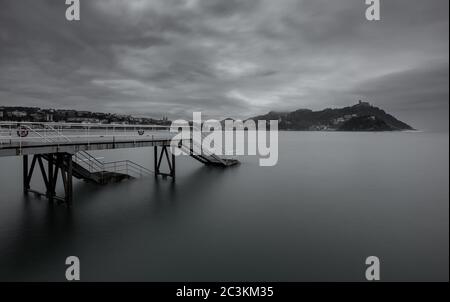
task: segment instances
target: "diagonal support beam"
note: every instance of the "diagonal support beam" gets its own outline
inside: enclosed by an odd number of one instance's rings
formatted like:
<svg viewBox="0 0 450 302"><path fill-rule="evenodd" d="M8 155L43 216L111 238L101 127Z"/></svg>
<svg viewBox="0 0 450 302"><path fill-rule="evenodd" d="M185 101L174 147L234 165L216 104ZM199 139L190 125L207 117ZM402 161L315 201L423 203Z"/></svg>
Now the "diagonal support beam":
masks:
<svg viewBox="0 0 450 302"><path fill-rule="evenodd" d="M70 205L73 199L73 185L72 181L73 175L73 170L72 155L67 153L55 153L51 154L34 154L30 168L27 154L23 156L23 179L24 193L33 192L38 195L47 197L49 201L58 200L63 201L67 204ZM30 185L36 163L38 163L46 189L46 194L31 189ZM56 187L60 170L61 174L61 178L63 182L64 192L64 197L56 196ZM47 161L47 165L44 165L43 159Z"/></svg>
<svg viewBox="0 0 450 302"><path fill-rule="evenodd" d="M163 146L161 147L161 151L158 156L158 148L156 145L154 148L154 157L155 173L155 178L159 175L166 177L168 176L173 178L172 179L173 181L175 178L175 156L173 153L170 157L168 150L167 151L168 146ZM167 162L169 170L168 172L161 172L161 166L163 158L165 158Z"/></svg>

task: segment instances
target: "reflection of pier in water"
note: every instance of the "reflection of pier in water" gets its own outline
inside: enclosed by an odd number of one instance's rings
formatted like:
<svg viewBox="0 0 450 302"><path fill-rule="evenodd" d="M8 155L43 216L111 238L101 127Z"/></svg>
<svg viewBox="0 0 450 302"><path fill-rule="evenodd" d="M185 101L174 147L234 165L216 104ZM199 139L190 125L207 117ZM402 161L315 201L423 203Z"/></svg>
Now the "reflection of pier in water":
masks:
<svg viewBox="0 0 450 302"><path fill-rule="evenodd" d="M152 125L71 124L65 123L29 123L12 122L8 123L0 123L0 156L23 156L23 187L25 193L32 192L39 195L46 196L50 201L59 200L71 204L73 196L72 177L98 184L102 184L119 181L130 178L153 174L158 176L175 178L175 155L168 151L174 145L193 158L203 164L220 167L227 167L237 164L238 160L221 158L206 148L199 146L200 153L194 151L196 142L191 139L183 139L173 142L173 134L169 132L170 126ZM110 162L102 162L87 151L141 147L154 147L154 172L130 160L125 160ZM39 167L46 189L45 193L31 189L30 184L34 172ZM64 197L56 196L56 185L59 178L63 181ZM163 171L164 160L168 169ZM28 156L32 156L31 163Z"/></svg>

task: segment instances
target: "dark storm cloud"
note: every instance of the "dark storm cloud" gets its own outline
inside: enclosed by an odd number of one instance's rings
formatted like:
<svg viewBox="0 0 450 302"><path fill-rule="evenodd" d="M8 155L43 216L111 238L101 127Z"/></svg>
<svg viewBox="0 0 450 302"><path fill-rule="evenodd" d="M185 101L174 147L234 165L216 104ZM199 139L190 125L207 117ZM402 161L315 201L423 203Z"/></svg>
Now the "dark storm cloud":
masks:
<svg viewBox="0 0 450 302"><path fill-rule="evenodd" d="M362 85L362 89L354 89L360 95L366 95L370 98L376 98L387 105L394 99L395 103L390 104L394 107L400 108L404 106L420 106L426 109L439 108L444 108L448 103L448 99L445 99L449 92L449 71L446 62L436 63L418 67L378 77L370 80Z"/></svg>
<svg viewBox="0 0 450 302"><path fill-rule="evenodd" d="M210 0L208 1L199 1L198 5L201 10L207 13L211 13L215 16L229 16L234 14L238 14L247 13L255 9L262 2L259 0L248 1L244 0L230 0L226 1L220 0Z"/></svg>
<svg viewBox="0 0 450 302"><path fill-rule="evenodd" d="M171 117L185 117L195 110L216 117L245 117L271 110L292 110L304 107L315 109L352 104L358 99L367 99L413 124L424 110L430 118L435 110L440 112L439 119L448 106L448 52L448 1L439 0L427 1L382 1L382 22L367 22L364 17L365 4L363 0L159 0L99 0L81 1L81 22L67 22L64 17L65 7L64 0L0 0L0 104L83 109L160 116L167 113ZM417 121L418 124L427 126L427 121Z"/></svg>

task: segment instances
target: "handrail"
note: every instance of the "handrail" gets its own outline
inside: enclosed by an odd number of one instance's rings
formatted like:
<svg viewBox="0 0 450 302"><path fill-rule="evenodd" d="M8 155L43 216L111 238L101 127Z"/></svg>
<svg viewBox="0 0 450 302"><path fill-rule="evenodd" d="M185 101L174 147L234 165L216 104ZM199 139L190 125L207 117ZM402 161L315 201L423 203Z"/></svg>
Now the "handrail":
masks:
<svg viewBox="0 0 450 302"><path fill-rule="evenodd" d="M203 146L204 145L191 138L190 142L191 141L193 145L195 145L200 148L202 154L198 154L200 155L213 158L214 160L223 164L224 165L226 165L226 163L223 159L218 156L214 154L214 152ZM201 135L202 141L205 139L205 135L204 133L200 131ZM180 143L183 144L183 142Z"/></svg>
<svg viewBox="0 0 450 302"><path fill-rule="evenodd" d="M48 141L49 142L53 142L53 141L48 139L48 137L42 136L39 132L32 128L27 125L26 126L22 126L24 127L37 135L43 139ZM22 136L21 139L23 139Z"/></svg>
<svg viewBox="0 0 450 302"><path fill-rule="evenodd" d="M57 133L59 136L64 138L65 139L67 140L65 141L71 141L68 137L63 134L58 130L47 124L43 124L45 125L45 127L49 128L53 131Z"/></svg>
<svg viewBox="0 0 450 302"><path fill-rule="evenodd" d="M141 140L149 139L150 135L143 136L139 135L134 135L127 133L125 134L111 134L105 135L107 134L101 135L96 134L94 135L66 135L65 138L70 139L67 141L74 142L70 138L74 139L75 138L79 139L82 138L87 138L85 139L94 138L134 138L134 139L138 138ZM31 131L40 137L29 137L23 138L25 137L11 136L0 136L0 140L4 140L25 141L31 141L33 140L51 138L49 137L45 137L39 134L39 132L35 130ZM153 139L169 139L173 136L159 136L152 134L151 137ZM53 142L57 143L60 141L52 140L47 140L47 142ZM54 138L55 136L51 136ZM135 140L138 141L140 140Z"/></svg>
<svg viewBox="0 0 450 302"><path fill-rule="evenodd" d="M109 124L51 123L23 122L0 122L0 140L24 142L32 141L38 139L48 142L73 141L71 140L85 138L88 142L90 138L119 137L144 137L154 136L154 132L169 132L171 126L163 125L131 125ZM21 136L16 132L21 126L34 135L31 136Z"/></svg>
<svg viewBox="0 0 450 302"><path fill-rule="evenodd" d="M99 165L100 166L102 166L104 163L99 160L87 152L85 151L80 151L76 154L81 154L91 161L92 161Z"/></svg>
<svg viewBox="0 0 450 302"><path fill-rule="evenodd" d="M140 174L144 174L149 175L153 173L155 173L154 172L132 161L128 160L120 160L122 161L106 162L104 163L105 167L105 170L109 169L108 164L111 168L111 166L113 166L115 170L113 171L117 172L117 167L121 167L125 166L127 168L125 169L131 168L137 170Z"/></svg>
<svg viewBox="0 0 450 302"><path fill-rule="evenodd" d="M94 173L116 172L121 172L126 171L127 175L130 171L140 176L145 175L150 175L154 172L134 162L129 160L125 160L106 162L102 162L87 152L85 151L80 151L74 154L75 162L82 164L89 172Z"/></svg>
<svg viewBox="0 0 450 302"><path fill-rule="evenodd" d="M104 171L104 169L103 164L88 153L84 151L80 151L72 156L74 157L74 158L77 163L81 164L85 164L85 165L81 165L86 168L86 161L87 163L87 169L91 172L100 172Z"/></svg>
<svg viewBox="0 0 450 302"><path fill-rule="evenodd" d="M110 124L88 123L79 123L43 122L45 123L39 122L20 122L11 121L7 122L0 122L0 128L3 126L10 126L17 125L15 126L24 125L32 125L55 126L55 125L67 128L67 127L86 128L98 129L105 128L125 128L136 129L134 128L155 129L159 128L162 129L168 129L172 126L168 125L160 125L142 124L144 125L138 124Z"/></svg>

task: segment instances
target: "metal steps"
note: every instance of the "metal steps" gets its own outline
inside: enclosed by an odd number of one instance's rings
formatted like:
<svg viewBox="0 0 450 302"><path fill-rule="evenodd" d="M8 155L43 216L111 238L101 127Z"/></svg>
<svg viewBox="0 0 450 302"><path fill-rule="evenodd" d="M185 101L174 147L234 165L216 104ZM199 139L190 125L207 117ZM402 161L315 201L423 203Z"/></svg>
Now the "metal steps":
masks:
<svg viewBox="0 0 450 302"><path fill-rule="evenodd" d="M153 172L131 161L120 161L103 163L85 151L80 151L73 155L72 156L72 174L75 178L98 184L105 184L115 182L119 182L123 180L152 174ZM41 156L48 161L49 160L48 155L45 154ZM61 164L65 165L67 164L63 163Z"/></svg>
<svg viewBox="0 0 450 302"><path fill-rule="evenodd" d="M75 161L73 159L72 164L72 174L75 178L99 184L103 184L102 175L99 174L94 172L90 172L90 171L79 164ZM43 154L42 156L45 160L49 161L50 159L48 154ZM68 168L66 162L61 162L60 165L62 166L66 169Z"/></svg>
<svg viewBox="0 0 450 302"><path fill-rule="evenodd" d="M102 162L85 151L80 151L73 155L73 168L75 177L80 176L79 178L94 182L100 184L104 184L142 176L151 175L153 172L145 168L134 162L127 160L111 162Z"/></svg>
<svg viewBox="0 0 450 302"><path fill-rule="evenodd" d="M88 152L82 151L74 155L66 152L34 154L30 166L27 154L23 156L23 176L24 194L31 192L39 196L46 196L50 201L54 200L64 202L70 206L73 198L73 186L72 179L73 177L98 184L104 184L116 182L146 174L153 174L151 171L131 161L123 161L103 163L94 158ZM41 192L31 189L31 180L36 167L39 169L46 188L46 192ZM64 197L56 195L56 185L60 177L64 191Z"/></svg>
<svg viewBox="0 0 450 302"><path fill-rule="evenodd" d="M205 165L215 166L220 167L229 167L241 163L235 159L230 159L222 158L216 155L212 152L202 147L200 148L199 144L195 142L192 138L188 147L183 141L179 143L179 147L182 151L191 156L191 157ZM194 150L193 145L197 145L202 151L199 155Z"/></svg>

